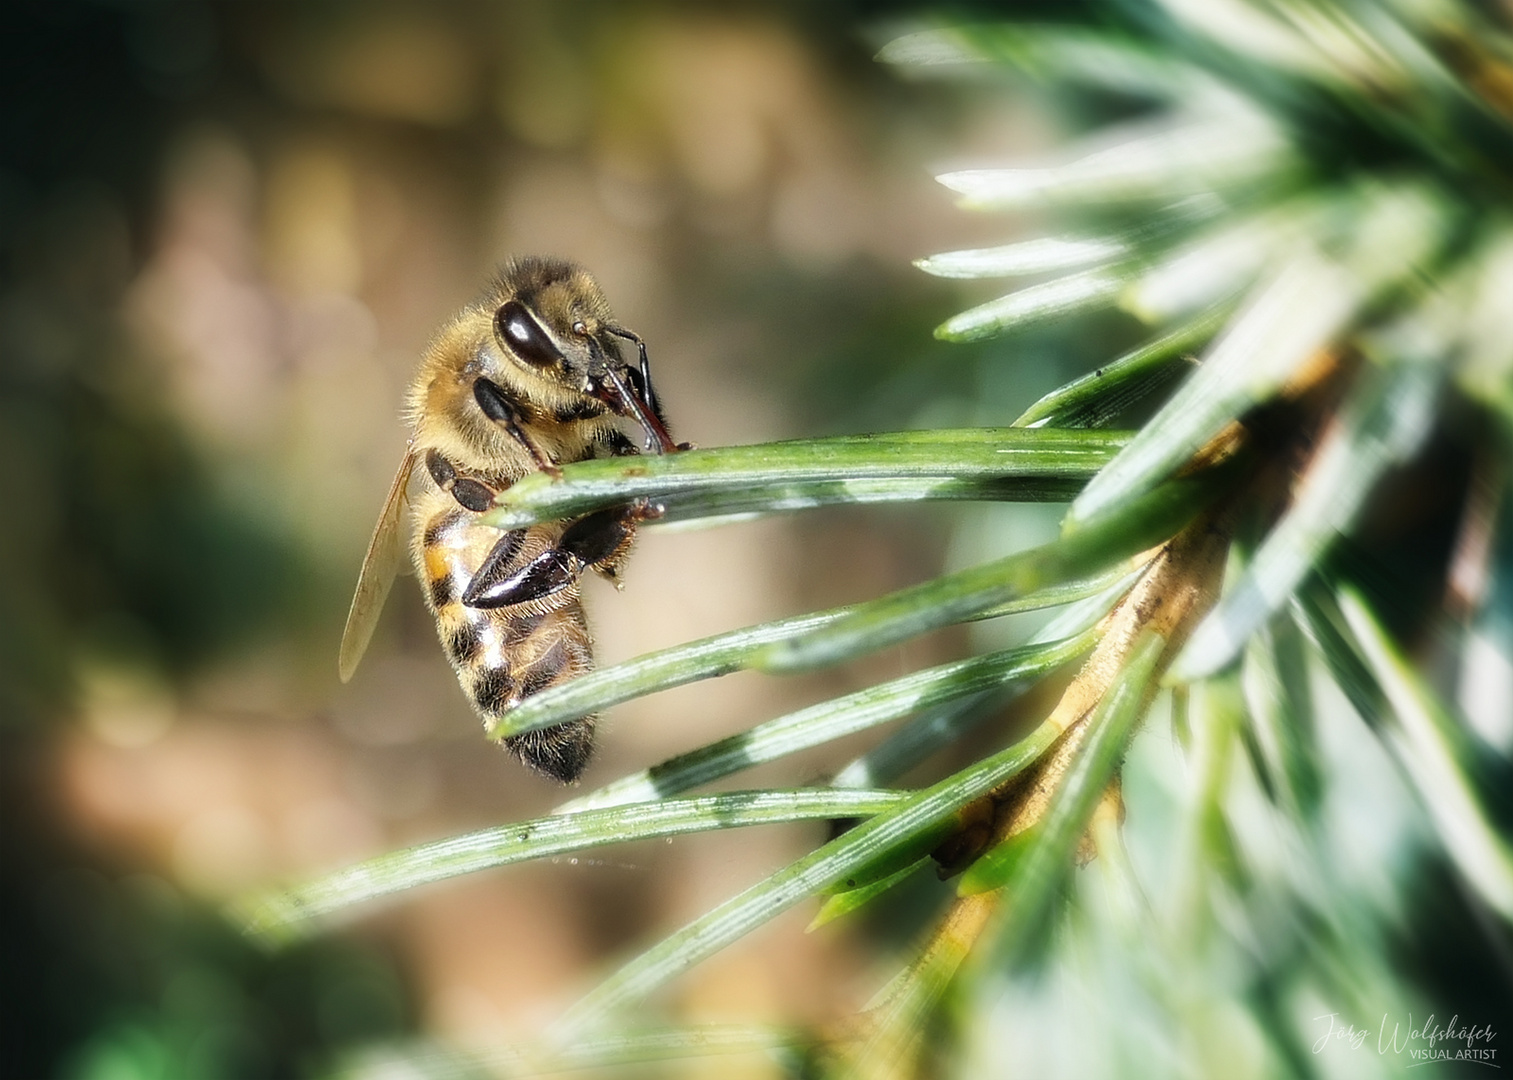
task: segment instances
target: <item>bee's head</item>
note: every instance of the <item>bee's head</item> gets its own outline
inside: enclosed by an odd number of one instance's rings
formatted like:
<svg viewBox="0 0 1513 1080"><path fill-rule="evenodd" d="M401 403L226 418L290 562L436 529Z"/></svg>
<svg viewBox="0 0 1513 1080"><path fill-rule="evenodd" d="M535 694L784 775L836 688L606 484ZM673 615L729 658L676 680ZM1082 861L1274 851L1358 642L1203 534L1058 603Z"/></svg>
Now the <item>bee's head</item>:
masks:
<svg viewBox="0 0 1513 1080"><path fill-rule="evenodd" d="M648 448L661 452L676 448L660 416L651 382L645 347L638 336L618 326L596 281L583 268L557 260L531 259L511 263L500 280L499 302L493 316L494 336L508 358L530 373L602 403L617 414L634 419L645 430ZM627 361L619 350L629 342L639 347L638 365Z"/></svg>

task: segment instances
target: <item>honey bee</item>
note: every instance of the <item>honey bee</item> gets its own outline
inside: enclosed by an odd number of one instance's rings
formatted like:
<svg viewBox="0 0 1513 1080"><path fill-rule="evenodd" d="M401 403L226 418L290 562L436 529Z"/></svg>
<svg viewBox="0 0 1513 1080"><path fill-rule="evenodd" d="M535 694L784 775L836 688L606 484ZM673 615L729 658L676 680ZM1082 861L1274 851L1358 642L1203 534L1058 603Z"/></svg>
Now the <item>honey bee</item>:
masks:
<svg viewBox="0 0 1513 1080"><path fill-rule="evenodd" d="M511 261L481 297L445 325L429 345L408 392L408 416L414 430L367 549L342 640L339 667L343 683L356 671L401 560L401 504L411 503L410 556L443 647L460 683L488 728L526 698L592 669L591 640L580 600L579 575L589 567L617 584L638 523L659 512L644 502L600 511L577 519L503 531L478 522L497 494L535 470L560 476L560 464L640 452L614 420L625 416L641 427L648 452L663 453L686 447L674 443L652 384L645 345L639 336L617 324L596 280L579 266L558 259L528 258ZM595 721L590 717L505 738L504 744L530 766L565 783L579 777L591 756ZM624 359L620 346L635 346L637 363Z"/></svg>

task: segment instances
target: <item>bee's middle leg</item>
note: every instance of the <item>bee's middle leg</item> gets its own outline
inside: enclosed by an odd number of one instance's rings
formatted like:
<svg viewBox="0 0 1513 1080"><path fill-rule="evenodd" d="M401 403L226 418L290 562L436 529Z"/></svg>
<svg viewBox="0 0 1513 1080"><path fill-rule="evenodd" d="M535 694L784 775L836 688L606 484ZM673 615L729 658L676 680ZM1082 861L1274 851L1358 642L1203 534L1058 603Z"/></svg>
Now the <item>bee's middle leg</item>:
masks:
<svg viewBox="0 0 1513 1080"><path fill-rule="evenodd" d="M482 512L491 508L498 493L495 488L476 479L461 475L452 463L432 448L427 452L425 461L429 474L438 487L449 494L465 509L475 512Z"/></svg>

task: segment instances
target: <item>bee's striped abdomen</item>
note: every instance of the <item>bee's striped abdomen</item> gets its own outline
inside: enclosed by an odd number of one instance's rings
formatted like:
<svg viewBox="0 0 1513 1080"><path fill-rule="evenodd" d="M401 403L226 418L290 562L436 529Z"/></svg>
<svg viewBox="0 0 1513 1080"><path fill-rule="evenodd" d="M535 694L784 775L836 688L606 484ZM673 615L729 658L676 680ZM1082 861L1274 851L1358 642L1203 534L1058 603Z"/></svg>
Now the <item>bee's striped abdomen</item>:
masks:
<svg viewBox="0 0 1513 1080"><path fill-rule="evenodd" d="M501 718L525 698L592 670L591 643L576 584L522 604L491 608L471 608L460 601L474 574L504 536L510 566L522 566L561 540L561 524L539 525L510 535L476 523L476 515L461 508L445 492L430 490L416 498L417 542L413 555L427 601L436 619L439 638L465 692L487 722ZM591 717L507 738L504 744L531 766L565 782L574 781L587 764L592 748L594 721Z"/></svg>

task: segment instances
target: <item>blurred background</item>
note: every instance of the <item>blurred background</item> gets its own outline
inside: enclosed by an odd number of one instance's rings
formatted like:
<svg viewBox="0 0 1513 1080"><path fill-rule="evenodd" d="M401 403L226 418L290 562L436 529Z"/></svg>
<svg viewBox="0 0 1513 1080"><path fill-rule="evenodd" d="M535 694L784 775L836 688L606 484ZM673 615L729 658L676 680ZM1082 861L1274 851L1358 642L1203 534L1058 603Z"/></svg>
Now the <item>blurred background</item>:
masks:
<svg viewBox="0 0 1513 1080"><path fill-rule="evenodd" d="M224 900L252 886L307 876L393 847L546 811L565 795L487 743L445 663L414 585L400 581L363 667L348 687L336 682L336 645L365 542L405 443L400 397L429 334L511 253L561 254L593 269L623 322L646 337L677 436L706 446L833 432L1008 420L1070 371L1048 341L1018 340L1013 365L983 364L1004 346L942 346L929 333L964 297L910 268L913 257L993 240L930 179L932 168L1025 151L1053 138L1045 120L984 86L906 86L871 60L901 9L884 3L236 3L205 0L13 0L0 15L0 664L0 1072L17 1077L279 1076L319 1068L347 1047L412 1032L483 1046L532 1030L585 988L606 959L681 923L812 845L820 830L756 830L525 868L425 891L339 935L273 957L253 950L217 914ZM643 537L621 596L594 582L587 597L601 664L722 629L866 597L1052 531L1057 516L1033 510L947 547L947 512L849 512ZM804 937L796 914L683 980L676 1009L687 1018L814 1022L861 1005L875 977L869 950L844 932ZM630 704L609 714L589 785L807 702L958 653L964 641L948 633L833 675L787 680L740 675ZM800 762L797 782L837 765L833 751Z"/></svg>

